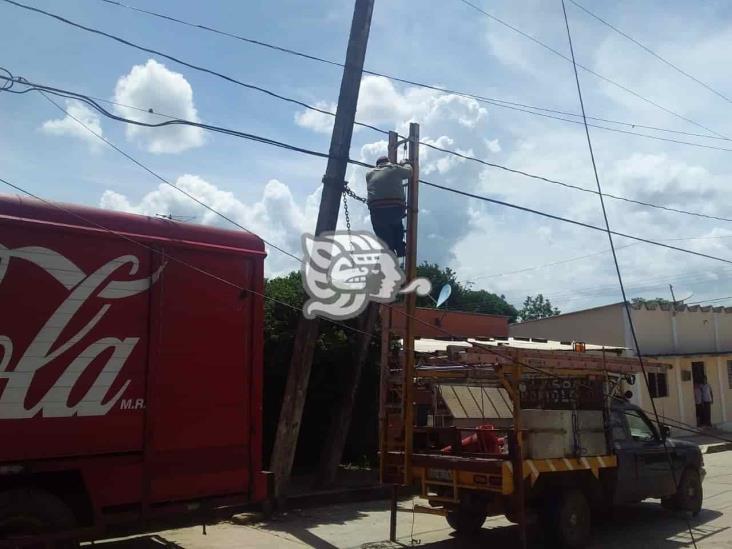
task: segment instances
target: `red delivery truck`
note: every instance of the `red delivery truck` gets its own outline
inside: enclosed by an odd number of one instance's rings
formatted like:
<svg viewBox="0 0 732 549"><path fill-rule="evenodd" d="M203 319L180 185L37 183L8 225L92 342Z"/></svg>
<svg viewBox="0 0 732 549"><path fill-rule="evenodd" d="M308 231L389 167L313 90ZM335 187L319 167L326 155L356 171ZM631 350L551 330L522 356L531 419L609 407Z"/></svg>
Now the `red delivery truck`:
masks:
<svg viewBox="0 0 732 549"><path fill-rule="evenodd" d="M262 471L262 377L264 249L262 240L251 234L76 206L51 204L12 197L0 197L0 545L28 535L51 541L72 533L77 539L99 538L112 523L266 499L268 474Z"/></svg>

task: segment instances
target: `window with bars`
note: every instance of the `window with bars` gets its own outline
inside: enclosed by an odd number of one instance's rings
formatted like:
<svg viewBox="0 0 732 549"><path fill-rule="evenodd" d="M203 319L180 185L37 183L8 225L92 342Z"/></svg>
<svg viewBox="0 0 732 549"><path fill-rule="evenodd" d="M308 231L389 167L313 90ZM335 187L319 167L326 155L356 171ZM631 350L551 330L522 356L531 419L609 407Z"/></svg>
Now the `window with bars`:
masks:
<svg viewBox="0 0 732 549"><path fill-rule="evenodd" d="M652 373L648 373L649 391L651 398L662 398L668 396L668 392L667 373Z"/></svg>

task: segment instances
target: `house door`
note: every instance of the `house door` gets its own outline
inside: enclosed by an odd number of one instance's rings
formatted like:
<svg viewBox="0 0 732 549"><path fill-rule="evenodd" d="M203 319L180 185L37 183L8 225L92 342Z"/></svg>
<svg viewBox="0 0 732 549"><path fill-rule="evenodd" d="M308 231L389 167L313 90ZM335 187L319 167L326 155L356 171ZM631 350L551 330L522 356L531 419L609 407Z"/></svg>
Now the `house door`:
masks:
<svg viewBox="0 0 732 549"><path fill-rule="evenodd" d="M703 361L697 362L691 362L692 370L692 377L694 389L694 393L695 405L696 403L696 389L697 385L701 384L706 376L705 365ZM698 405L695 406L696 412L697 426L701 426L702 423L701 418L701 411Z"/></svg>

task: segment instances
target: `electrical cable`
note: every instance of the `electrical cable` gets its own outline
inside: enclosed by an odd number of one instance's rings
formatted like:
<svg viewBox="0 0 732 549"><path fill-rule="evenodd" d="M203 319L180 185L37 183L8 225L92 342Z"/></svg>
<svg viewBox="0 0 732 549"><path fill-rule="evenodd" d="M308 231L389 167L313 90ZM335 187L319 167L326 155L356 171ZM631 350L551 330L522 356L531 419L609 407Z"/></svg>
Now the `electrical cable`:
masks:
<svg viewBox="0 0 732 549"><path fill-rule="evenodd" d="M450 192L533 214L591 229L605 232L604 228L526 207L460 190L419 179L422 184ZM732 260L718 257L643 238L614 231L610 231L612 234L645 243L709 259L732 264ZM50 101L61 111L68 115L93 134L139 166L153 175L160 180L176 189L180 189L157 174L102 136L90 129L77 118L72 116L61 106L46 97ZM257 141L282 147L306 154L327 158L328 154L295 147L257 136L255 136ZM248 230L206 204L206 208L242 229ZM349 163L363 167L374 167L371 165L360 161L348 160ZM294 258L300 260L297 257L273 245L271 246ZM192 198L203 205L199 200ZM184 193L191 197L190 193Z"/></svg>
<svg viewBox="0 0 732 549"><path fill-rule="evenodd" d="M692 302L685 304L688 306L698 305L704 303L710 303L715 302L732 299L732 296L723 296L725 297L721 297L703 300Z"/></svg>
<svg viewBox="0 0 732 549"><path fill-rule="evenodd" d="M606 230L593 225L533 209L455 189L423 180L419 180L423 184L458 194L538 215L595 230L604 231ZM233 220L202 202L183 190L168 181L102 136L92 130L77 118L71 115L59 105L43 94L57 108L76 121L94 135L140 167L161 181L180 191L209 210L225 219L243 230L248 230ZM631 235L613 231L613 235L620 236L634 240L706 258L732 264L732 260L717 257ZM311 154L321 157L328 157L327 154L289 146L284 144L277 144L286 148L307 154ZM272 247L299 261L301 260L290 253L268 242ZM350 163L365 167L373 167L368 164L350 159ZM264 143L273 144L277 142L257 138L256 140Z"/></svg>
<svg viewBox="0 0 732 549"><path fill-rule="evenodd" d="M178 118L139 107L124 105L116 102L106 101L112 104L171 119L161 123L152 123L131 119L113 114L97 103L98 99L79 93L32 82L20 77L8 77L0 76L0 80L11 82L9 86L0 90L16 94L23 94L33 91L44 91L69 99L74 99L84 102L105 116L117 121L152 128L174 125L187 125L204 129L211 131L254 140L292 150L326 158L327 154L308 150L235 130ZM596 190L568 183L488 161L438 146L428 142L420 141L421 145L437 151L494 168L544 182L591 194L597 194ZM732 218L728 218L651 203L613 194L605 194L604 196L616 200L665 211L720 221L732 222ZM17 83L28 87L19 91L9 89ZM387 135L388 131L369 125L371 129Z"/></svg>
<svg viewBox="0 0 732 549"><path fill-rule="evenodd" d="M214 70L188 62L173 56L154 49L145 47L109 33L90 27L85 26L50 12L11 0L1 0L11 5L47 16L87 32L108 38L122 44L150 54L156 55L187 67L193 70L205 73L222 79L245 88L262 93L269 96L322 114L334 116L334 113L325 110L296 99L282 95L260 86L244 82L236 78ZM357 125L381 132L383 131L368 124L355 122Z"/></svg>
<svg viewBox="0 0 732 549"><path fill-rule="evenodd" d="M661 62L665 64L689 79L700 85L729 103L732 103L732 99L728 97L708 84L682 69L677 65L666 59L647 46L620 29L594 13L575 0L568 0L573 4L590 16L641 48Z"/></svg>
<svg viewBox="0 0 732 549"><path fill-rule="evenodd" d="M166 185L180 192L201 206L248 233L255 234L250 230L226 215L217 210L180 187L170 182L158 174L117 146L112 142L100 134L96 132L78 118L74 116L43 92L40 92L48 101L67 116L74 120L93 135L104 142L126 158L147 172ZM300 258L270 242L262 239L266 244L299 262L303 261Z"/></svg>
<svg viewBox="0 0 732 549"><path fill-rule="evenodd" d="M476 162L491 167L533 179L534 179L591 194L599 194L596 190L564 182L554 179L511 168L447 149L428 143L420 142L420 144L438 151L451 154L457 157ZM722 221L732 221L732 218L727 218L705 214L698 212L693 212L656 204L646 202L622 196L609 194L604 194L605 197L626 202L667 211Z"/></svg>
<svg viewBox="0 0 732 549"><path fill-rule="evenodd" d="M472 277L467 281L472 282L480 279L487 278L495 278L504 276L513 275L568 263L582 260L605 254L610 252L610 249L601 251L542 264L504 272L484 274ZM691 237L668 239L658 239L662 242L699 240L732 238L732 235L726 235L724 236L698 237ZM615 248L619 250L638 245L638 243L633 243Z"/></svg>
<svg viewBox="0 0 732 549"><path fill-rule="evenodd" d="M325 115L334 116L334 113L296 99L282 95L257 85L246 83L235 78L213 70L187 62L168 54L133 43L127 40L103 31L82 25L55 14L11 0L2 0L12 5L42 14L88 32L109 38L122 44L149 53L160 56L189 68L222 78L227 81L244 87L251 90L260 92L277 99L288 102ZM663 141L717 150L729 151L731 149L678 140L601 126L597 128ZM377 131L383 132L372 125L360 122L354 124ZM546 117L559 119L568 122L577 123L577 121L567 120L552 116L542 115ZM445 93L451 93L444 89L434 87L434 89ZM719 138L728 140L730 139L718 133ZM410 81L394 78L393 79L407 83ZM456 94L468 96L470 94L461 94L457 91ZM422 87L431 87L426 84ZM494 102L496 106L501 106ZM522 110L513 107L516 110Z"/></svg>
<svg viewBox="0 0 732 549"><path fill-rule="evenodd" d="M494 204L559 221L570 224L598 231L606 232L606 229L598 226L527 207L461 190L419 179L421 184L435 188ZM612 235L626 238L640 242L678 251L705 258L732 264L732 260L718 257L703 253L687 249L616 231L610 231Z"/></svg>
<svg viewBox="0 0 732 549"><path fill-rule="evenodd" d="M194 23L172 16L137 7L113 0L96 0L104 3L192 28L209 32L268 49L341 68L345 68L346 64L300 51L229 32L207 25ZM384 78L397 82L439 92L443 94L457 95L495 106L546 117L537 111L581 118L581 114L483 96L468 92L455 90L428 84L375 71L364 69L365 74ZM632 128L639 128L709 139L725 140L729 141L729 138L645 125L633 122L627 122L598 117L588 116L588 119L625 126ZM547 117L566 122L582 124L582 122L554 116ZM615 129L594 124L592 127L613 131ZM627 132L636 135L653 138L653 136Z"/></svg>
<svg viewBox="0 0 732 549"><path fill-rule="evenodd" d="M574 61L563 53L514 26L491 14L468 0L458 0L494 21L526 38L575 66L580 68L598 78L632 95L637 98L658 108L669 114L696 126L708 132L717 136L729 139L729 137L705 126L672 110L667 108L652 100L645 97L624 85L604 76L589 68ZM3 0L7 2L12 0ZM586 119L585 115L582 119Z"/></svg>
<svg viewBox="0 0 732 549"><path fill-rule="evenodd" d="M254 294L262 298L300 313L303 312L301 308L246 287L240 285L183 260L170 255L162 250L152 247L121 232L113 230L82 215L65 208L61 205L43 198L1 177L0 182L15 190L78 219L96 228L135 244L195 271L239 290ZM327 322L359 334L370 335L369 333L336 320L322 318Z"/></svg>
<svg viewBox="0 0 732 549"><path fill-rule="evenodd" d="M599 195L600 203L620 289L627 318L635 350L646 386L647 390L651 394L650 380L646 370L637 334L631 312L630 304L627 299L622 276L602 192L602 188L597 169L589 128L585 124L585 132L594 175ZM567 13L565 4L565 0L561 0L561 2L576 85L581 111L584 115L585 111L583 99ZM671 455L665 437L662 441L669 468L675 487L679 488L679 484ZM691 525L687 517L685 517L686 525L694 547L696 548L696 543ZM654 399L651 398L652 409L656 419L656 423L660 425L660 417Z"/></svg>

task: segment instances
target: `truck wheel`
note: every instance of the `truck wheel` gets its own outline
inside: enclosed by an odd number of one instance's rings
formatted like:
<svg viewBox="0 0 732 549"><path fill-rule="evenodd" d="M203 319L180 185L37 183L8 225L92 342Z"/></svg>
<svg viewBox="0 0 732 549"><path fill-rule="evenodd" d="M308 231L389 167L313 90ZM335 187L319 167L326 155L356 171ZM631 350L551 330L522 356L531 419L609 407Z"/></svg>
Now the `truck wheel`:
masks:
<svg viewBox="0 0 732 549"><path fill-rule="evenodd" d="M668 498L662 498L662 505L666 508L672 510L678 510L690 512L693 516L697 516L701 510L703 499L703 490L700 477L698 471L694 469L686 469L682 474L676 494Z"/></svg>
<svg viewBox="0 0 732 549"><path fill-rule="evenodd" d="M76 524L75 518L70 508L59 498L45 491L36 489L14 489L0 493L0 539L7 539L16 536L24 536L58 532L74 528ZM57 548L71 548L79 546L74 541L61 541L51 546Z"/></svg>
<svg viewBox="0 0 732 549"><path fill-rule="evenodd" d="M472 536L477 534L483 526L487 516L485 512L478 511L471 509L460 508L448 512L446 516L447 521L451 528L460 536Z"/></svg>
<svg viewBox="0 0 732 549"><path fill-rule="evenodd" d="M591 521L591 513L589 504L586 497L582 491L577 489L566 490L558 499L548 501L549 508L550 527L553 527L556 540L559 546L568 549L580 549L586 545L590 537Z"/></svg>

